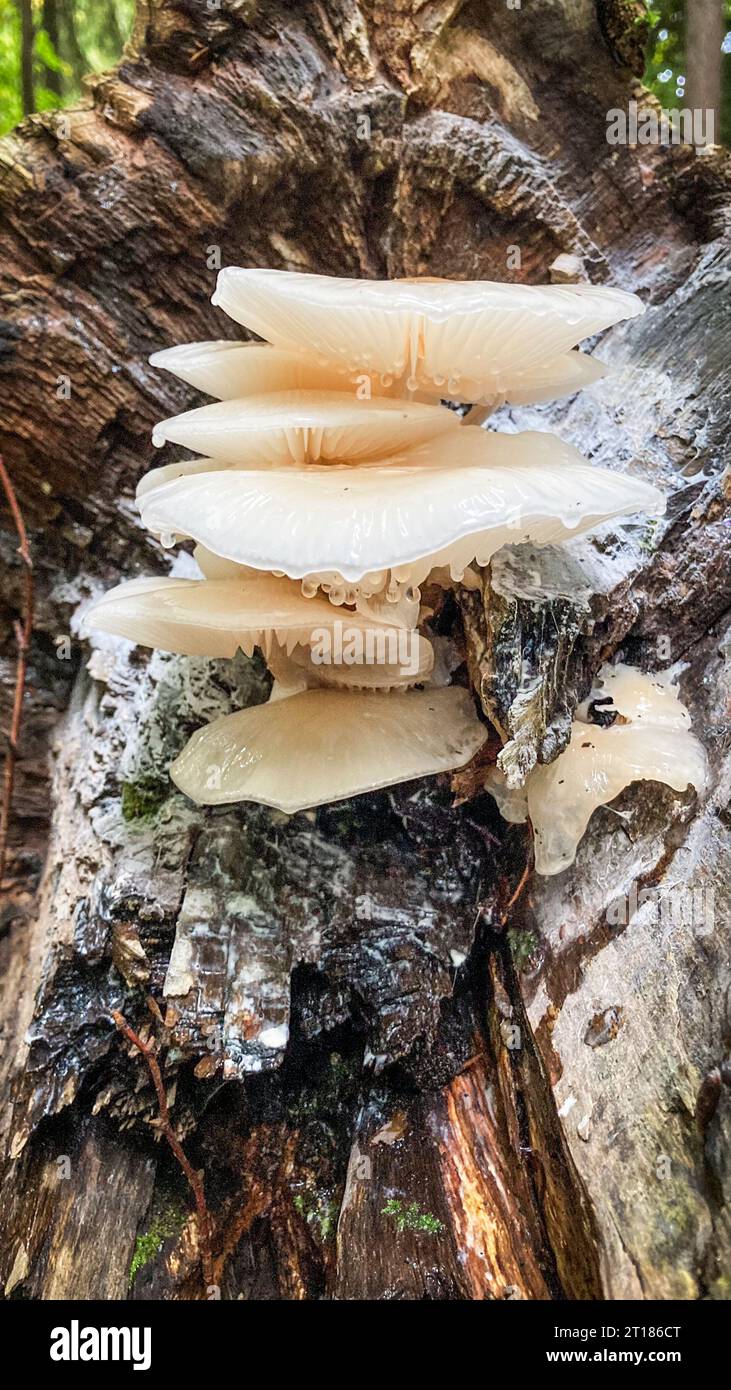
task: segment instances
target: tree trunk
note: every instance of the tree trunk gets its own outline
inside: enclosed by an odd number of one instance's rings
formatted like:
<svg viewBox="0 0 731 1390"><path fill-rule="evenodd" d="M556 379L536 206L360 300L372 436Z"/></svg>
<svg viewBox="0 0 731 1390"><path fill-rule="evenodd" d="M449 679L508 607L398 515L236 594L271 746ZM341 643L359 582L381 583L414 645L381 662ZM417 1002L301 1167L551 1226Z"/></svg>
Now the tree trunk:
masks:
<svg viewBox="0 0 731 1390"><path fill-rule="evenodd" d="M32 4L32 0L19 0L19 6L21 26L20 43L20 77L22 108L25 116L35 110L33 59L34 30Z"/></svg>
<svg viewBox="0 0 731 1390"><path fill-rule="evenodd" d="M55 54L59 56L59 34L58 13L56 0L43 0L43 27L51 43ZM44 82L47 88L51 91L60 99L63 92L63 73L57 68L44 66Z"/></svg>
<svg viewBox="0 0 731 1390"><path fill-rule="evenodd" d="M632 98L642 66L642 4L557 0L521 11L496 0L226 2L220 7L146 0L119 70L93 79L90 109L32 117L0 147L0 243L8 294L2 327L0 443L31 533L37 605L2 923L3 1210L0 1214L0 1272L7 1296L204 1298L193 1198L162 1133L146 1060L114 1027L113 1009L159 1048L173 1126L207 1191L215 1281L226 1298L727 1298L729 1291L729 1098L720 1071L729 1042L728 894L730 521L723 458L729 403L729 158L720 151L607 144L606 113ZM199 722L264 695L267 680L256 661L207 662L109 647L89 654L74 617L83 598L122 577L166 568L166 556L138 527L131 501L154 421L196 403L184 387L147 367L147 354L171 343L236 334L209 303L218 264L266 265L358 276L422 275L545 282L572 258L570 273L636 290L651 307L642 319L608 334L598 350L615 375L567 404L510 413L518 427L553 428L598 462L655 477L671 495L668 521L533 555L506 551L442 621L466 650L476 691L523 766L554 756L597 667L614 652L650 669L683 662L682 693L712 759L713 789L705 804L645 784L596 814L573 869L517 893L530 851L524 828L506 826L466 776L404 787L288 819L256 806L201 811L169 787L168 761ZM22 609L22 572L8 521L3 688L9 704L14 682L13 620ZM704 911L661 911L700 893ZM628 897L624 922L607 909Z"/></svg>
<svg viewBox="0 0 731 1390"><path fill-rule="evenodd" d="M716 131L720 131L722 90L722 45L726 30L723 0L694 0L687 5L686 22L687 71L687 87L682 104L712 112Z"/></svg>

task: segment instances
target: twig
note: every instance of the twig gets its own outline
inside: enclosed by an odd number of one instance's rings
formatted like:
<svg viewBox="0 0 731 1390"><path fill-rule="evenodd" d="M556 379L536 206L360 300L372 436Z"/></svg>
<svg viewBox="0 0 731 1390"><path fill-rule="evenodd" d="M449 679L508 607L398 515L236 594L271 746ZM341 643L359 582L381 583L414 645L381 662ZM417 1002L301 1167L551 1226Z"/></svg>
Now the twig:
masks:
<svg viewBox="0 0 731 1390"><path fill-rule="evenodd" d="M509 917L513 907L520 897L530 877L532 870L532 856L529 852L520 880L501 915L501 926L504 926Z"/></svg>
<svg viewBox="0 0 731 1390"><path fill-rule="evenodd" d="M21 729L28 654L32 634L34 603L32 564L24 519L18 503L12 483L3 460L0 455L0 478L15 525L19 540L19 552L25 571L24 598L25 612L23 622L15 622L14 627L17 650L16 679L11 721L7 742L3 780L2 800L0 804L0 888L4 877L16 761Z"/></svg>
<svg viewBox="0 0 731 1390"><path fill-rule="evenodd" d="M147 1063L158 1100L161 1130L186 1177L195 1201L200 1237L201 1259L206 1286L210 1287L215 1284L211 1248L211 1235L209 1217L202 1180L189 1161L173 1129L170 1119L167 1097L159 1065L153 1049L142 1041L126 1021L121 1013L115 1010L111 1012L116 1026L124 1035L143 1055Z"/></svg>
<svg viewBox="0 0 731 1390"><path fill-rule="evenodd" d="M529 836L529 843L524 867L519 882L510 897L505 907L500 913L499 921L494 929L500 932L504 928L514 906L521 896L532 874L534 861L533 838L533 830L531 822L528 818L526 822ZM486 904L483 902L478 904L477 912L473 925L473 933L476 929L485 914Z"/></svg>

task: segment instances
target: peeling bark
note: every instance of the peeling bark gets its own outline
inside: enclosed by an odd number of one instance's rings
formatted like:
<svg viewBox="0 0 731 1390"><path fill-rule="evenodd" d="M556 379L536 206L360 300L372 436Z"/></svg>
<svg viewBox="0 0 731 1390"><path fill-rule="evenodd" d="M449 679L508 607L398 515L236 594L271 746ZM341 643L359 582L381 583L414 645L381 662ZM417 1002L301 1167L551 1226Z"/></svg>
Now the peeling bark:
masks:
<svg viewBox="0 0 731 1390"><path fill-rule="evenodd" d="M37 607L0 936L4 1177L0 1269L6 1297L202 1298L196 1226L185 1185L159 1139L147 1069L114 1030L112 1008L153 1031L144 996L160 1002L164 1023L155 1026L173 1120L192 1163L204 1169L223 1298L728 1298L728 1052L729 630L731 534L724 457L728 405L730 160L720 151L606 145L606 112L633 95L643 46L634 4L557 0L524 12L497 3L323 0L297 6L229 0L218 11L180 0L145 0L120 68L92 80L88 106L32 117L0 145L0 239L6 292L0 329L1 444L32 535ZM104 584L170 563L135 521L131 490L151 459L151 423L191 404L188 390L148 368L147 353L170 343L235 333L209 304L219 260L367 276L428 275L546 281L559 254L576 257L577 273L639 291L651 307L643 319L607 334L597 348L615 374L568 404L503 413L500 426L553 428L597 462L654 477L671 495L667 521L532 555L525 546L495 558L483 586L440 614L441 630L463 644L471 677L515 778L561 751L573 711L602 661L616 653L652 669L683 661L682 694L711 756L714 785L707 805L644 786L597 813L574 866L555 880L533 880L508 910L529 853L524 829L504 826L472 778L421 784L286 819L256 806L202 812L170 787L166 767L194 726L267 693L260 665L151 656L112 642L90 653L77 637L80 606ZM22 575L10 523L0 537L5 568L1 691L12 695L14 617L20 612ZM691 904L689 920L662 918L663 901Z"/></svg>

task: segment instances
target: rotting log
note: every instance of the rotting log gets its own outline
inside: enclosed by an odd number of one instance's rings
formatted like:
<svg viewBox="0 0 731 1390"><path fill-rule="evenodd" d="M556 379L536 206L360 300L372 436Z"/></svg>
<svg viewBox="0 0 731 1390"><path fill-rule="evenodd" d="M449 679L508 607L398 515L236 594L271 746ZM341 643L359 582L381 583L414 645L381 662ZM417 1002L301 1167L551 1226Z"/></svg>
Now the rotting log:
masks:
<svg viewBox="0 0 731 1390"><path fill-rule="evenodd" d="M160 1048L172 1119L191 1161L205 1173L217 1281L225 1298L723 1298L729 1296L728 1091L717 1077L729 1046L729 517L724 455L728 403L730 158L720 151L607 145L606 113L639 93L644 7L621 0L558 0L513 11L497 0L432 5L323 0L305 4L144 0L120 68L91 80L83 108L31 117L0 146L0 246L3 268L0 443L32 537L36 606L0 938L4 1171L0 1274L6 1297L203 1298L191 1194L163 1143L146 1065L111 1020L116 1008ZM92 655L76 634L78 605L103 585L168 564L136 523L131 492L151 458L151 423L194 403L183 386L150 370L147 353L174 342L235 334L209 303L219 262L368 276L429 275L546 281L559 254L577 257L579 275L639 291L650 312L599 345L615 376L567 404L510 413L512 425L555 429L598 462L651 475L672 494L666 524L625 528L563 554L503 555L442 622L464 649L472 682L516 767L553 757L600 661L616 653L651 668L683 662L682 692L712 758L713 786L708 804L643 786L597 814L572 870L516 892L530 851L523 829L505 827L472 781L412 786L287 820L252 806L202 813L169 788L166 765L201 721L267 693L258 664L207 662L103 648ZM2 692L11 702L23 576L10 519L4 532Z"/></svg>

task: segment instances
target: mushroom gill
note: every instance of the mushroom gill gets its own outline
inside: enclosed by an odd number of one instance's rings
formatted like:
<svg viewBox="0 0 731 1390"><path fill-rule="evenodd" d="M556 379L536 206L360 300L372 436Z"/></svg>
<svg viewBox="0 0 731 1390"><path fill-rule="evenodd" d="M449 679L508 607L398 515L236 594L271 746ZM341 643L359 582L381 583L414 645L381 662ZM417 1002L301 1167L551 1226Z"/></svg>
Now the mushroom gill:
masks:
<svg viewBox="0 0 731 1390"><path fill-rule="evenodd" d="M231 317L281 349L313 353L321 363L340 363L346 370L379 373L387 385L402 378L407 389L438 386L446 398L460 392L463 377L480 384L480 397L508 394L515 376L570 351L582 340L644 309L635 295L605 287L585 284L540 286L437 280L364 281L273 270L230 267L220 271L213 301Z"/></svg>
<svg viewBox="0 0 731 1390"><path fill-rule="evenodd" d="M314 631L311 642L288 649L270 649L267 659L270 672L281 689L328 687L373 691L404 689L429 681L434 668L434 650L430 641L414 630L391 628L383 626L361 629L350 622L348 612L329 627Z"/></svg>
<svg viewBox="0 0 731 1390"><path fill-rule="evenodd" d="M310 690L221 717L197 731L170 768L175 784L196 802L213 806L249 799L290 813L463 766L483 745L488 732L475 713L473 701L466 689L454 687L432 691L383 693L324 690Z"/></svg>
<svg viewBox="0 0 731 1390"><path fill-rule="evenodd" d="M485 784L505 819L516 824L530 818L534 833L536 873L553 876L571 865L594 810L614 799L627 786L640 779L663 783L682 793L691 785L699 795L706 788L707 762L704 747L690 731L690 716L668 674L648 675L623 664L603 667L588 700L578 709L567 748L551 763L532 770L523 788L509 788L499 767L489 768Z"/></svg>
<svg viewBox="0 0 731 1390"><path fill-rule="evenodd" d="M403 378L386 385L378 372L350 372L341 362L318 364L308 352L276 348L267 343L242 343L223 340L185 344L155 353L148 359L151 365L169 371L184 382L222 402L279 391L349 391L354 396L403 396L437 402L447 396L446 383L422 382L418 392L409 391ZM575 349L529 368L512 370L507 386L504 379L500 391L491 376L487 384L462 373L458 383L453 380L449 398L458 403L489 405L491 409L502 403L513 405L541 404L585 388L605 376L610 369L601 361Z"/></svg>
<svg viewBox="0 0 731 1390"><path fill-rule="evenodd" d="M255 467L275 466L288 463L363 462L389 455L458 430L458 416L433 404L378 397L364 403L345 391L280 391L244 399L219 401L165 420L154 428L153 445L173 442L225 463Z"/></svg>

